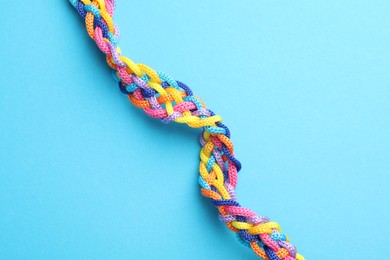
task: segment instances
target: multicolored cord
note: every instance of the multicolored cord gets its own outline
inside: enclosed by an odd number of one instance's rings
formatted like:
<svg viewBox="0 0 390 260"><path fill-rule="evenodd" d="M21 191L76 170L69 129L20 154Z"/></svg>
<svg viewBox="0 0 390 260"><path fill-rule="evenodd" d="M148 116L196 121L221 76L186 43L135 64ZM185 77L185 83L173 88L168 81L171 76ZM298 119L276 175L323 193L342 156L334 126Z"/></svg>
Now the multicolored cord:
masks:
<svg viewBox="0 0 390 260"><path fill-rule="evenodd" d="M230 131L222 122L222 118L209 110L201 99L193 94L190 88L182 83L161 72L157 72L145 65L136 63L122 55L118 45L119 31L112 19L115 7L115 0L69 0L79 13L85 20L86 28L89 35L96 43L99 48L106 56L107 63L113 70L113 74L121 91L126 94L133 105L144 110L150 117L161 119L164 123L175 122L185 124L194 128L202 128L202 133L200 137L202 148L200 153L199 180L202 195L211 199L212 203L216 206L220 214L219 218L231 231L236 232L239 239L243 244L251 248L261 259L272 260L301 260L305 258L298 254L295 247L290 242L286 235L282 234L279 224L272 222L265 216L258 216L252 211L241 206L237 201L234 189L237 183L237 174L241 167L233 152L233 145L230 139Z"/></svg>

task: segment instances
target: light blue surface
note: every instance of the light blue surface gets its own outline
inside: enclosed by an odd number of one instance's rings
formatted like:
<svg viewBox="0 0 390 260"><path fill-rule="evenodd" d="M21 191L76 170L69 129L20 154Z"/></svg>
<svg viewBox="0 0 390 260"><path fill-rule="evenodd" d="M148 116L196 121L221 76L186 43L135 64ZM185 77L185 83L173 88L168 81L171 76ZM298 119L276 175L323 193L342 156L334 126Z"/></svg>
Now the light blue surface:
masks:
<svg viewBox="0 0 390 260"><path fill-rule="evenodd" d="M216 112L221 114L230 128L237 155L243 164L237 191L240 203L280 223L299 250L308 260L369 259L388 259L390 254L389 198L390 194L390 2L386 0L307 1L272 1L252 0L238 1L118 0L116 20L121 30L121 47L124 54L187 83ZM239 244L234 236L218 221L217 212L209 201L200 196L197 181L198 154L197 131L176 125L165 125L149 118L130 104L117 88L101 54L85 32L82 20L67 1L3 1L1 9L0 88L0 259L256 259L251 251Z"/></svg>

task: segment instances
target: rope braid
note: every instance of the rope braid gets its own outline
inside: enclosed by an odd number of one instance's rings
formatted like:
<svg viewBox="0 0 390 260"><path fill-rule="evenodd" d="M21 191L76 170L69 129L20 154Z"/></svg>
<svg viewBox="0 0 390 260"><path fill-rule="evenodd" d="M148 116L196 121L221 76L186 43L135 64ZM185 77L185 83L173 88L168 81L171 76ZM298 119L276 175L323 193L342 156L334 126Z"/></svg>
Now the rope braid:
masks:
<svg viewBox="0 0 390 260"><path fill-rule="evenodd" d="M189 127L202 129L200 140L202 147L200 154L199 179L202 195L209 198L219 211L219 218L231 231L236 232L240 242L249 247L262 259L269 260L304 260L303 256L297 254L296 248L290 243L288 237L282 233L279 224L272 222L265 216L258 216L252 211L241 206L237 201L234 189L237 183L237 174L241 167L240 162L235 158L229 130L222 122L222 118L209 110L201 99L193 94L190 88L183 83L175 80L162 72L157 72L145 65L136 63L122 55L118 45L119 31L112 19L115 7L115 0L69 0L85 21L87 31L89 35L96 43L99 48L106 56L107 63L113 70L114 77L118 84L120 91L127 95L131 103L137 107L143 109L145 113L151 117L161 119L164 123L175 122L188 125Z"/></svg>

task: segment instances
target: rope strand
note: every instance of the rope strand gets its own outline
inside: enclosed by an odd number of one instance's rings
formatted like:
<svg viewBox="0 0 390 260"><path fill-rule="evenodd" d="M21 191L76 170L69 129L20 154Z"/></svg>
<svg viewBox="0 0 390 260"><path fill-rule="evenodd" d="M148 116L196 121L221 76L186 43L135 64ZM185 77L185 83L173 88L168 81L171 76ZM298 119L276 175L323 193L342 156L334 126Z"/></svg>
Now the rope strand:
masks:
<svg viewBox="0 0 390 260"><path fill-rule="evenodd" d="M304 257L298 254L295 247L290 243L288 237L282 233L279 224L272 222L265 216L259 216L249 209L243 207L237 202L235 190L237 183L237 174L241 168L241 163L235 158L233 145L230 139L230 131L222 122L222 118L211 111L199 97L195 96L189 87L183 83L175 80L162 72L158 72L143 64L137 64L128 58L121 55L121 51L118 45L119 31L112 18L115 10L115 0L69 0L84 20L88 34L96 43L98 47L106 56L107 63L113 70L113 75L122 93L126 94L133 105L144 110L146 114L153 118L159 118L165 123L175 122L188 125L189 127L202 129L200 140L201 145L199 171L199 183L201 187L201 194L210 199L219 212L219 219L232 231L236 233L240 242L249 247L263 260L304 260Z"/></svg>

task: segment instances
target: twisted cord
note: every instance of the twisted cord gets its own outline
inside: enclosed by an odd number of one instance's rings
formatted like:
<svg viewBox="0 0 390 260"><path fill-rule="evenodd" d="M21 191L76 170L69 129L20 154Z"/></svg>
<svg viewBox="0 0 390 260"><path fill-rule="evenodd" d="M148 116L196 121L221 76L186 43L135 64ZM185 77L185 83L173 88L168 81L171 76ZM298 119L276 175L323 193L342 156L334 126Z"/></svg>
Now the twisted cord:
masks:
<svg viewBox="0 0 390 260"><path fill-rule="evenodd" d="M151 117L161 119L164 123L175 122L188 125L189 127L202 129L200 140L201 146L199 172L200 172L199 181L202 195L209 198L219 211L219 218L232 231L236 233L240 242L249 247L262 259L269 260L304 260L304 257L298 254L295 247L290 243L288 237L282 233L279 224L271 221L266 216L259 216L249 209L242 207L237 201L235 191L237 180L237 173L241 170L241 165L234 155L229 129L222 122L222 118L211 111L199 97L195 96L189 87L183 83L175 80L163 72L157 72L143 64L137 64L128 58L121 55L121 51L118 45L119 31L112 19L115 7L115 0L69 0L85 21L87 31L89 35L96 43L98 47L106 56L107 63L113 70L113 75L118 84L120 91L128 96L131 103L137 107L143 109L145 113Z"/></svg>

